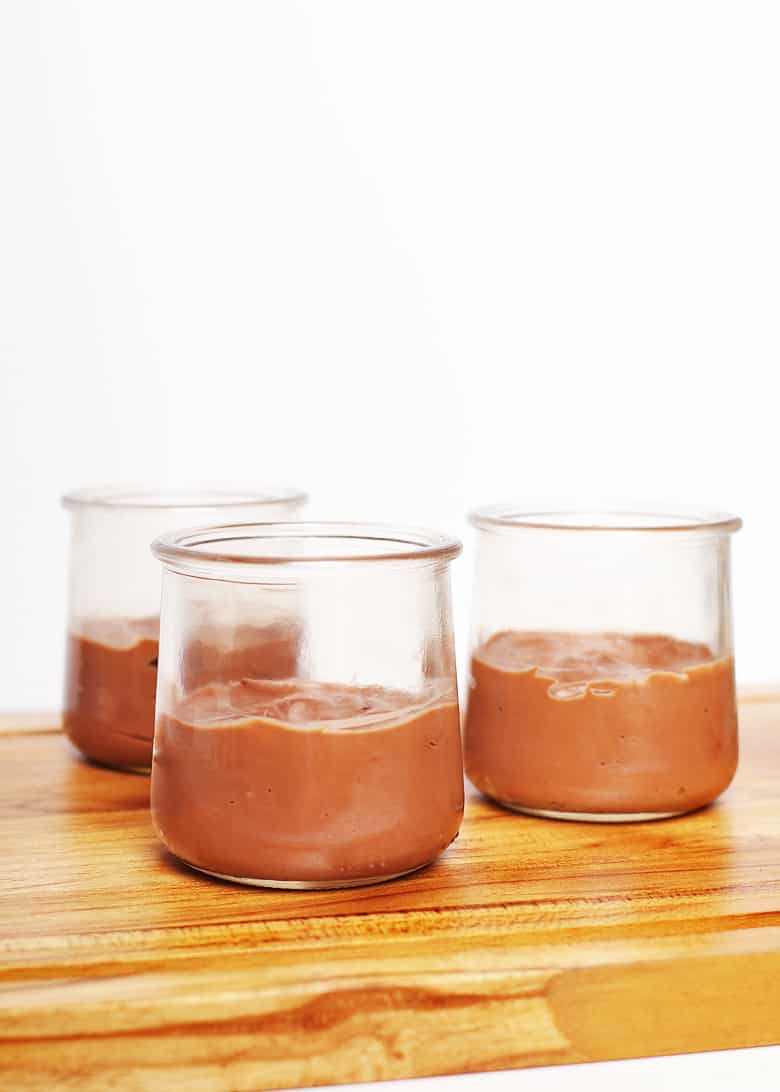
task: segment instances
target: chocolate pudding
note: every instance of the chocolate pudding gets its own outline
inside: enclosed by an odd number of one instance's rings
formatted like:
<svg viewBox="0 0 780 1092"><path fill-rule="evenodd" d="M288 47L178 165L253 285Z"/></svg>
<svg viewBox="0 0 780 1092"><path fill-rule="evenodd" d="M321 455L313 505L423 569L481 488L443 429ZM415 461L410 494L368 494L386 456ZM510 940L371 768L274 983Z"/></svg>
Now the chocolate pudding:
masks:
<svg viewBox="0 0 780 1092"><path fill-rule="evenodd" d="M737 720L733 657L716 658L709 647L665 636L610 633L500 632L489 639L474 652L464 738L466 771L471 781L487 795L511 807L560 816L627 819L683 813L710 803L729 786L737 766Z"/></svg>
<svg viewBox="0 0 780 1092"><path fill-rule="evenodd" d="M67 638L64 728L71 742L90 759L112 766L133 769L149 769L151 759L157 667L159 623L156 618L134 620L93 622L83 625L80 634L70 633Z"/></svg>
<svg viewBox="0 0 780 1092"><path fill-rule="evenodd" d="M380 688L327 685L292 679L276 682L245 679L230 683L214 683L196 690L178 706L175 716L158 713L152 781L152 814L159 836L173 854L197 868L227 878L279 886L336 887L384 880L428 864L456 838L463 812L463 787L458 708L454 695L419 701L409 694Z"/></svg>
<svg viewBox="0 0 780 1092"><path fill-rule="evenodd" d="M126 620L93 620L80 625L78 633L69 633L67 640L64 727L71 742L90 759L114 767L148 772L151 767L158 651L159 623L157 618ZM223 631L213 627L202 627L189 645L182 665L181 685L185 692L202 684L207 679L231 679L248 672L271 678L288 677L296 668L300 629L292 623L281 622L259 627L245 626Z"/></svg>

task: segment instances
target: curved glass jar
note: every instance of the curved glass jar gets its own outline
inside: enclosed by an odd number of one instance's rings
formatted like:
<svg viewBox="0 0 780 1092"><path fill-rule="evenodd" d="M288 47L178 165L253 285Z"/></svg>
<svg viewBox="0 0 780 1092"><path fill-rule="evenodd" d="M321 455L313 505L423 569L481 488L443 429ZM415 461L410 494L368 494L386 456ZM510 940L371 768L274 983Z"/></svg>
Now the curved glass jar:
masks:
<svg viewBox="0 0 780 1092"><path fill-rule="evenodd" d="M652 819L682 814L712 802L730 784L737 765L737 730L730 586L730 538L742 522L731 515L696 511L523 511L509 505L476 510L469 519L478 531L471 647L471 673L464 732L465 763L468 777L484 793L509 808L547 817L608 821Z"/></svg>
<svg viewBox="0 0 780 1092"><path fill-rule="evenodd" d="M152 549L164 566L157 704L151 799L154 825L168 851L196 869L241 883L288 888L350 887L390 879L429 864L457 836L463 812L463 777L448 565L462 547L454 540L423 531L377 525L300 523L243 525L195 530L158 539ZM228 671L203 645L242 648L249 632L257 643L231 663Z"/></svg>
<svg viewBox="0 0 780 1092"><path fill-rule="evenodd" d="M162 491L144 487L81 489L62 498L70 517L69 601L64 704L64 728L72 743L87 757L110 767L148 772L151 765L159 630L160 570L148 550L153 539L165 532L203 521L219 522L250 518L293 519L305 501L305 494L289 489L246 491L217 488L206 491Z"/></svg>

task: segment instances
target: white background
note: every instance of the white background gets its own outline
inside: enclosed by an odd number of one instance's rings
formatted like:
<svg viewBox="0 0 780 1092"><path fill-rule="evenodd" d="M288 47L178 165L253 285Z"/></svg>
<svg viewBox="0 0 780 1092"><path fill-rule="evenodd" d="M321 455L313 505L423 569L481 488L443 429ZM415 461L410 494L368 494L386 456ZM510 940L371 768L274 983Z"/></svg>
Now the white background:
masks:
<svg viewBox="0 0 780 1092"><path fill-rule="evenodd" d="M0 544L0 704L6 708L56 707L60 691L66 518L57 505L62 490L98 481L153 479L291 481L310 490L315 515L417 521L468 536L461 515L472 504L530 494L605 495L717 504L739 512L747 524L736 542L737 669L743 683L780 679L776 403L780 269L780 12L773 2L390 1L0 0L0 462L5 486ZM460 641L467 632L466 592L458 598ZM468 555L456 575L462 589L471 581Z"/></svg>
<svg viewBox="0 0 780 1092"><path fill-rule="evenodd" d="M59 702L65 569L65 517L56 503L62 490L97 481L150 479L293 481L312 492L314 514L420 522L463 533L462 511L475 503L530 494L609 495L724 505L746 518L736 549L737 660L742 682L780 680L776 396L780 270L780 10L774 2L541 0L524 2L140 0L0 0L0 462L4 485L0 550L0 706L52 709ZM468 560L458 570L459 638L465 638Z"/></svg>

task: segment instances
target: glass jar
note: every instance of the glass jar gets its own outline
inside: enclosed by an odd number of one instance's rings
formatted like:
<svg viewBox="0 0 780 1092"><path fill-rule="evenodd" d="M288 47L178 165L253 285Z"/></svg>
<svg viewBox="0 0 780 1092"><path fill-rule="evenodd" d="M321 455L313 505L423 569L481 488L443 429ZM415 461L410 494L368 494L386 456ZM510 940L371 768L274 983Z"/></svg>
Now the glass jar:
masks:
<svg viewBox="0 0 780 1092"><path fill-rule="evenodd" d="M72 743L88 758L111 767L148 772L151 764L159 631L160 569L148 550L153 539L165 532L204 521L225 522L251 518L293 519L305 501L305 495L293 489L272 489L252 492L225 489L167 492L142 487L122 488L84 489L67 495L62 500L71 517L69 595L64 706L64 728Z"/></svg>
<svg viewBox="0 0 780 1092"><path fill-rule="evenodd" d="M153 552L164 564L161 635L151 799L153 822L169 852L202 872L246 884L303 889L347 887L391 879L431 863L457 835L463 813L463 777L448 565L461 551L459 542L434 533L379 525L295 523L208 528L165 536L154 543ZM197 651L204 628L227 647L258 622L290 645L283 671L269 670L264 657L237 663L229 673Z"/></svg>
<svg viewBox="0 0 780 1092"><path fill-rule="evenodd" d="M523 511L510 505L478 509L469 517L478 532L469 689L464 735L466 771L471 781L488 796L509 808L547 817L607 821L654 819L681 814L711 803L730 784L737 765L737 729L730 587L730 538L742 522L731 515L697 511Z"/></svg>

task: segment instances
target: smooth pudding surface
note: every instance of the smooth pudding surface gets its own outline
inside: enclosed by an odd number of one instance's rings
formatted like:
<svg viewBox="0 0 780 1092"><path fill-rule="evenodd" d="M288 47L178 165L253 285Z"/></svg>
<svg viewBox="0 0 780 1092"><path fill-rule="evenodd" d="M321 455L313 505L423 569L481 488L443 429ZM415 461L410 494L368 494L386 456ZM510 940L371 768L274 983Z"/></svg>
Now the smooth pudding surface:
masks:
<svg viewBox="0 0 780 1092"><path fill-rule="evenodd" d="M585 634L508 631L494 635L474 651L471 667L472 676L464 732L466 770L473 783L488 795L511 806L562 813L626 815L679 813L710 803L729 785L737 765L737 723L733 657L715 658L708 646L661 635L610 633Z"/></svg>
<svg viewBox="0 0 780 1092"><path fill-rule="evenodd" d="M434 859L457 835L464 807L458 703L432 693L428 701L384 688L329 685L292 679L275 682L246 679L204 686L182 702L176 716L158 715L152 783L152 814L160 836L172 853L203 869L236 878L321 883L381 879L414 869Z"/></svg>

